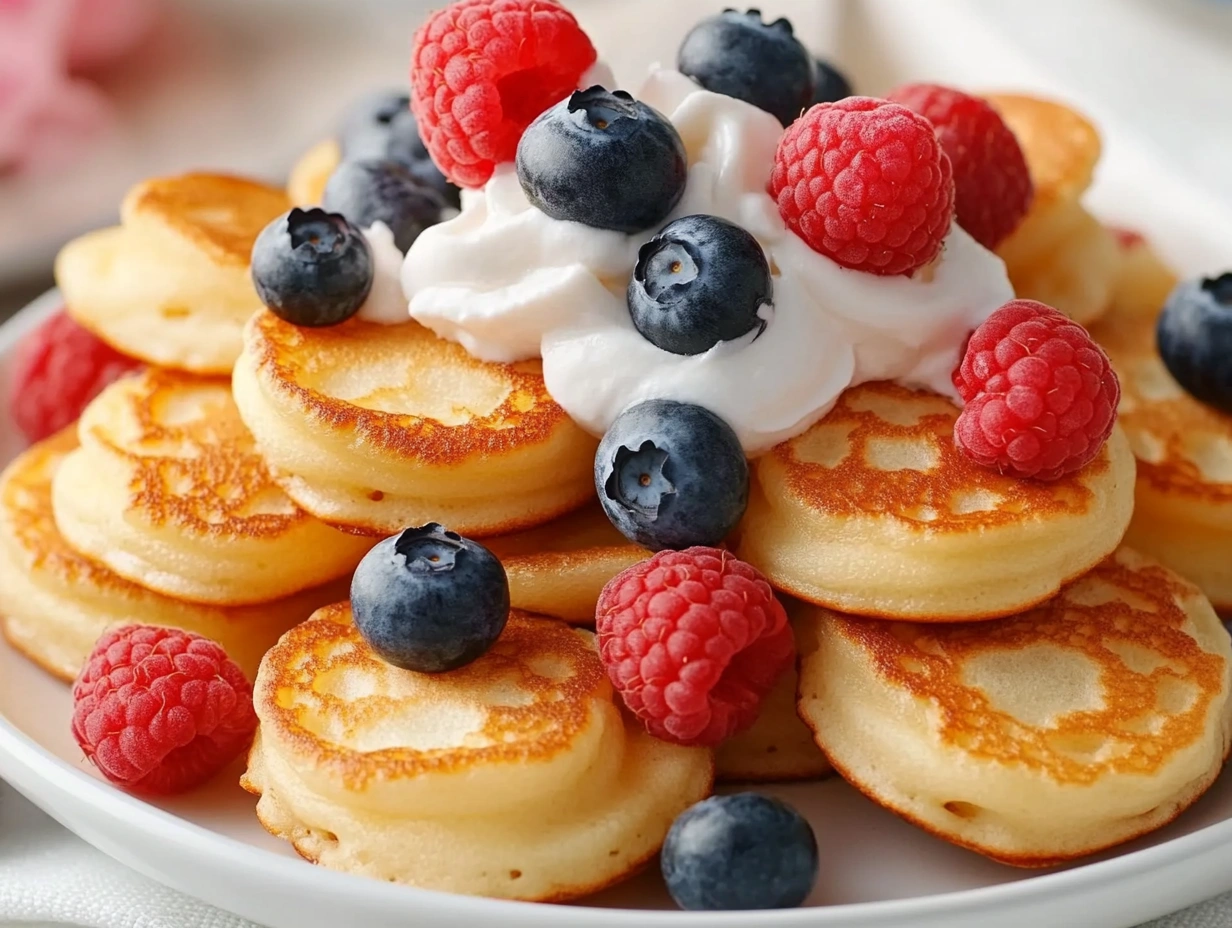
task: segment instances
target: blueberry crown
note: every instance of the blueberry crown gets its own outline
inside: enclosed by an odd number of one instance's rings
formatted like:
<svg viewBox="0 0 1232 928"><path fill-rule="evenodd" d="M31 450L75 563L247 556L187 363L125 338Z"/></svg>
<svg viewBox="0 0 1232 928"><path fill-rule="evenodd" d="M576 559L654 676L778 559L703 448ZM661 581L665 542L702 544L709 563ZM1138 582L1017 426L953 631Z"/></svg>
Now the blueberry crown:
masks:
<svg viewBox="0 0 1232 928"><path fill-rule="evenodd" d="M771 23L764 23L761 8L751 8L743 13L734 8L725 8L722 14L734 14L755 20L757 25L770 29L782 31L789 35L794 35L794 29L792 24L788 19L781 17Z"/></svg>
<svg viewBox="0 0 1232 928"><path fill-rule="evenodd" d="M567 109L569 113L584 112L587 120L595 129L603 130L619 119L629 118L634 119L639 118L635 98L625 90L609 91L598 84L585 89L574 92L567 101Z"/></svg>
<svg viewBox="0 0 1232 928"><path fill-rule="evenodd" d="M349 222L341 214L331 213L316 207L306 210L296 207L289 212L287 219L287 229L294 250L306 244L320 256L341 251L353 230Z"/></svg>
<svg viewBox="0 0 1232 928"><path fill-rule="evenodd" d="M1226 272L1216 277L1203 279L1201 285L1202 289L1211 294L1215 301L1222 305L1232 306L1232 272Z"/></svg>
<svg viewBox="0 0 1232 928"><path fill-rule="evenodd" d="M445 530L440 524L432 522L417 528L406 528L399 536L394 546L396 552L404 557L407 569L413 572L440 572L453 570L459 553L465 551L465 540L455 532Z"/></svg>

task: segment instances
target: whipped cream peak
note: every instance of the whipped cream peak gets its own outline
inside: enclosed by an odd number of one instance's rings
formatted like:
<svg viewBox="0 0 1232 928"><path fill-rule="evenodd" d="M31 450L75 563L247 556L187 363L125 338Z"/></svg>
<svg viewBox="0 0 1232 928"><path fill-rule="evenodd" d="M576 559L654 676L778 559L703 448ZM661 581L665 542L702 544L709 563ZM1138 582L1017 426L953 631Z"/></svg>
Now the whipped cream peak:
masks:
<svg viewBox="0 0 1232 928"><path fill-rule="evenodd" d="M815 251L786 227L767 188L782 128L776 118L742 101L706 91L678 71L656 70L637 97L669 118L685 143L689 167L685 196L664 225L685 215L712 214L743 226L761 243L774 276L774 298L762 330L695 356L674 355L651 344L633 326L624 295L640 249L659 229L631 235L549 218L526 200L512 164L500 167L482 191L465 192L460 216L424 231L407 255L401 277L412 317L482 359L507 362L542 356L547 387L557 401L580 425L600 435L623 410L644 399L663 398L703 405L727 420L751 455L798 434L827 413L844 390L861 382L886 379L956 397L950 378L966 335L1014 295L1002 262L955 225L938 260L912 277L883 277L846 269Z"/></svg>
<svg viewBox="0 0 1232 928"><path fill-rule="evenodd" d="M369 322L388 325L407 322L407 301L401 285L401 268L404 260L402 252L398 249L393 232L384 222L378 221L362 232L372 251L374 278L367 298L356 314L356 318Z"/></svg>

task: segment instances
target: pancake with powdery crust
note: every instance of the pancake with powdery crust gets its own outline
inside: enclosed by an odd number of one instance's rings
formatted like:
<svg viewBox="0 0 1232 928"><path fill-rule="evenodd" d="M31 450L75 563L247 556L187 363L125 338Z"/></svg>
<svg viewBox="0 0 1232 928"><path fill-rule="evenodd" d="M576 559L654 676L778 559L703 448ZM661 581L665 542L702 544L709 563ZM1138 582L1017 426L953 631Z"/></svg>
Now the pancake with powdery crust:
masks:
<svg viewBox="0 0 1232 928"><path fill-rule="evenodd" d="M1136 505L1125 542L1154 557L1198 585L1220 611L1232 611L1232 463L1232 416L1199 402L1175 381L1160 358L1156 343L1155 318L1135 301L1093 329L1092 334L1106 351L1122 384L1119 418L1137 458Z"/></svg>
<svg viewBox="0 0 1232 928"><path fill-rule="evenodd" d="M651 556L651 552L631 543L615 529L599 505L593 503L575 512L529 530L485 539L483 544L501 560L509 580L511 605L517 609L561 619L577 625L594 626L596 601L604 585L623 570Z"/></svg>
<svg viewBox="0 0 1232 928"><path fill-rule="evenodd" d="M292 206L282 190L241 178L210 173L147 180L130 189L121 206L121 225L86 234L63 247L56 261L56 278L71 317L121 352L151 364L206 375L228 375L240 351L243 325L261 306L249 276L249 258L256 236L270 222Z"/></svg>
<svg viewBox="0 0 1232 928"><path fill-rule="evenodd" d="M50 484L61 462L78 444L74 427L30 448L11 463L0 477L0 626L9 642L19 651L57 677L71 682L77 675L99 636L110 626L134 623L181 628L217 641L251 678L265 652L288 629L308 617L316 609L345 595L349 581L345 579L274 602L251 607L225 608L193 604L163 596L122 578L103 565L81 555L68 546L54 525Z"/></svg>
<svg viewBox="0 0 1232 928"><path fill-rule="evenodd" d="M710 793L714 764L708 751L659 742L619 711L590 633L515 611L493 650L466 667L444 674L418 674L385 664L363 643L345 603L325 608L285 636L268 654L255 681L254 703L260 724L242 786L261 796L256 812L266 829L290 841L301 855L328 868L429 889L510 899L560 901L586 895L631 875L653 858L676 815Z"/></svg>
<svg viewBox="0 0 1232 928"><path fill-rule="evenodd" d="M803 626L800 710L837 771L869 797L935 835L1008 864L1028 867L1047 866L1090 854L1162 827L1199 798L1217 777L1227 756L1232 723L1229 637L1209 603L1193 585L1129 549L1123 549L1039 608L994 623L923 625L866 621L820 610Z"/></svg>
<svg viewBox="0 0 1232 928"><path fill-rule="evenodd" d="M1016 231L996 248L1005 262L1017 295L1053 306L1085 325L1095 321L1109 309L1118 275L1121 255L1115 239L1081 204L1081 197L1091 183L1101 151L1099 133L1085 117L1060 104L1023 95L995 94L986 97L1017 137L1027 161L1034 187L1034 197L1028 213Z"/></svg>
<svg viewBox="0 0 1232 928"><path fill-rule="evenodd" d="M52 496L56 526L70 546L129 580L176 599L228 607L275 601L351 573L372 542L333 530L297 507L274 482L237 413L226 380L208 380L152 369L112 384L87 407L77 427L81 447L67 455L53 479Z"/></svg>
<svg viewBox="0 0 1232 928"><path fill-rule="evenodd" d="M384 536L435 520L464 535L479 537L517 531L547 522L594 499L593 462L597 441L580 430L548 395L537 360L510 365L482 363L414 322L387 326L353 320L328 329L298 328L262 311L246 327L244 351L234 373L233 388L239 410L281 486L300 506L331 524L352 532Z"/></svg>
<svg viewBox="0 0 1232 928"><path fill-rule="evenodd" d="M871 383L847 391L825 420L755 461L749 508L740 529L739 556L761 570L773 585L804 600L853 614L921 621L978 620L1012 614L1044 600L1112 552L1121 541L1133 510L1134 459L1124 434L1118 427L1095 459L1079 472L1049 483L1001 475L974 462L955 446L952 427L960 411L948 399L886 383Z"/></svg>

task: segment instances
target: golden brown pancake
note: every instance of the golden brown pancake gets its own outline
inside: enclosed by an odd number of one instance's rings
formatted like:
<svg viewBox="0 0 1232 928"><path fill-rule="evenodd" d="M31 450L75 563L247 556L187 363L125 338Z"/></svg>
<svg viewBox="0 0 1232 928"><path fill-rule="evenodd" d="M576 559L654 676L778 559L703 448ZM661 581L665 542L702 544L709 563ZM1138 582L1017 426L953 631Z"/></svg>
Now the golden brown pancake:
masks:
<svg viewBox="0 0 1232 928"><path fill-rule="evenodd" d="M1065 583L1101 561L1118 546L1132 513L1134 461L1124 434L1117 428L1097 458L1077 473L1051 483L1004 476L974 463L953 444L953 426L959 410L946 398L885 383L872 383L846 391L832 412L805 433L772 449L754 463L756 480L740 534L739 555L760 569L777 588L813 603L855 614L926 621L989 619L1017 612L1052 596Z"/></svg>
<svg viewBox="0 0 1232 928"><path fill-rule="evenodd" d="M512 604L514 608L565 620L573 624L593 626L598 596L605 584L623 570L651 556L651 552L631 543L614 528L598 503L594 502L575 512L529 530L485 539L483 544L501 559L509 579Z"/></svg>
<svg viewBox="0 0 1232 928"><path fill-rule="evenodd" d="M292 842L300 855L329 868L430 889L514 899L558 901L588 894L636 872L654 856L676 815L710 792L714 766L709 752L658 742L619 711L589 632L514 611L501 638L487 654L464 668L444 674L419 674L386 665L366 645L353 624L347 603L325 608L285 636L268 654L258 675L253 701L261 724L242 785L261 796L257 814L267 830Z"/></svg>
<svg viewBox="0 0 1232 928"><path fill-rule="evenodd" d="M283 190L229 175L195 173L144 181L130 190L121 207L121 225L89 233L64 246L56 262L56 278L72 317L123 353L152 364L207 375L228 375L240 351L243 324L261 305L249 276L250 251L259 231L291 205Z"/></svg>
<svg viewBox="0 0 1232 928"><path fill-rule="evenodd" d="M109 385L86 409L77 428L82 446L65 457L53 480L53 510L58 529L70 546L129 580L170 597L221 606L249 605L280 599L349 574L371 546L370 541L333 530L301 510L277 487L238 415L226 380L207 380L154 368Z"/></svg>
<svg viewBox="0 0 1232 928"><path fill-rule="evenodd" d="M861 620L818 609L802 644L800 709L836 770L870 798L942 838L1015 866L1046 866L1089 854L1162 827L1200 797L1222 769L1232 733L1229 637L1209 603L1195 587L1154 562L1124 548L1052 600L1024 614L991 623L918 625Z"/></svg>
<svg viewBox="0 0 1232 928"><path fill-rule="evenodd" d="M1082 324L1093 322L1108 310L1119 267L1120 252L1112 235L1082 207L1081 197L1090 185L1102 148L1097 130L1085 117L1058 103L1023 95L996 94L986 97L1016 135L1026 158L1034 186L1034 198L1028 214L1014 233L997 247L997 253L1004 259L1018 297L1038 300L1061 310Z"/></svg>
<svg viewBox="0 0 1232 928"><path fill-rule="evenodd" d="M1118 304L1107 321L1093 328L1092 334L1106 350L1120 379L1123 392L1118 416L1137 458L1136 508L1125 542L1152 556L1198 585L1220 611L1232 611L1232 464L1232 417L1196 400L1173 379L1157 352L1154 315L1141 300L1141 289L1124 305ZM1160 278L1155 285L1157 295L1163 284Z"/></svg>
<svg viewBox="0 0 1232 928"><path fill-rule="evenodd" d="M578 428L547 393L538 360L509 365L484 363L414 322L388 326L353 320L328 329L299 329L263 311L246 328L244 352L236 368L233 386L238 409L285 492L302 507L328 523L350 531L383 536L434 520L462 534L481 537L517 531L547 522L594 499L593 458L597 442Z"/></svg>
<svg viewBox="0 0 1232 928"><path fill-rule="evenodd" d="M1115 319L1150 317L1153 321L1158 316L1179 279L1175 272L1161 257L1149 241L1139 234L1123 230L1112 230L1118 241L1121 257L1120 268L1115 286L1108 324L1113 325Z"/></svg>
<svg viewBox="0 0 1232 928"><path fill-rule="evenodd" d="M217 641L251 678L265 652L285 630L308 617L317 608L346 594L346 579L259 607L225 608L197 605L165 597L124 579L96 561L83 557L66 544L52 520L51 481L63 458L78 446L75 427L36 445L14 460L0 477L0 623L11 645L53 674L65 680L74 679L99 636L111 625L137 623L181 628Z"/></svg>
<svg viewBox="0 0 1232 928"><path fill-rule="evenodd" d="M294 204L301 207L316 206L321 203L325 186L329 178L342 160L341 149L337 141L333 139L327 139L310 148L293 166L288 179L287 195Z"/></svg>

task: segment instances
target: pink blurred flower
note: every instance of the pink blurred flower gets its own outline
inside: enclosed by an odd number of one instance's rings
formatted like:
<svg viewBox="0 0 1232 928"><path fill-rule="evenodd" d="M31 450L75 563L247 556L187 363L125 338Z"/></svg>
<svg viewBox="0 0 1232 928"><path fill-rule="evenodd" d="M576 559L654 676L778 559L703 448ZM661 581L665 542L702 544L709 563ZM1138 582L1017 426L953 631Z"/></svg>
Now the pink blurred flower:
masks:
<svg viewBox="0 0 1232 928"><path fill-rule="evenodd" d="M86 141L107 123L111 111L107 100L93 84L71 77L70 68L102 65L130 51L151 27L155 0L0 0L0 172L56 169L71 159Z"/></svg>

